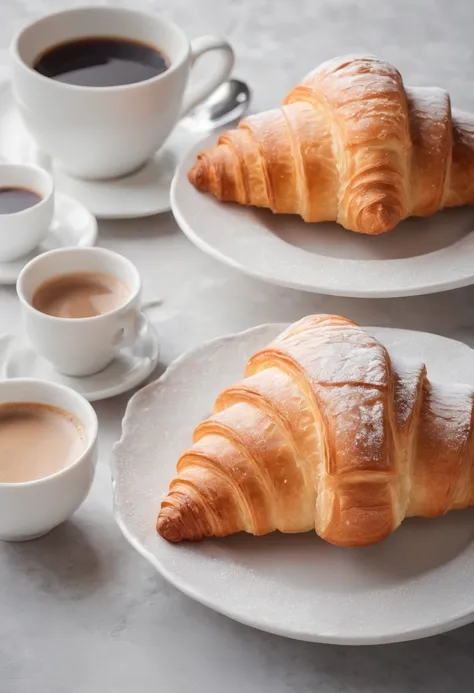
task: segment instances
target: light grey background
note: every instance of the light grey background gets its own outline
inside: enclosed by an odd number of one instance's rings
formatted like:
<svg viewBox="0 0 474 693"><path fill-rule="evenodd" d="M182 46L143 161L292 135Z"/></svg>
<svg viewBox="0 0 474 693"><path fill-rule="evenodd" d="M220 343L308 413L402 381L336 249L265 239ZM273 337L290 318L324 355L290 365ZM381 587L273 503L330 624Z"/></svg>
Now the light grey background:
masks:
<svg viewBox="0 0 474 693"><path fill-rule="evenodd" d="M360 649L311 645L263 634L230 621L187 599L167 584L123 540L112 519L108 459L112 442L119 436L120 422L128 396L97 404L101 425L101 458L92 494L74 518L44 539L26 545L0 545L0 693L201 693L258 693L308 692L329 693L457 693L471 690L474 677L474 626L424 641L400 645ZM466 0L129 0L129 5L159 11L179 22L191 37L204 33L224 33L232 42L238 55L236 75L252 82L255 111L276 105L295 82L323 59L345 52L366 49L396 63L409 83L444 86L450 89L454 105L474 109L473 2ZM100 244L122 252L135 261L144 278L146 293L166 299L154 316L161 338L163 366L188 348L208 338L264 322L292 320L312 311L339 312L366 324L393 325L442 333L474 344L473 288L427 297L373 301L327 298L265 286L219 265L193 248L180 232L169 213L149 220L101 223ZM20 25L45 12L80 4L71 0L0 0L0 64L6 61L8 41ZM0 288L0 313L3 331L18 330L18 308L13 288Z"/></svg>

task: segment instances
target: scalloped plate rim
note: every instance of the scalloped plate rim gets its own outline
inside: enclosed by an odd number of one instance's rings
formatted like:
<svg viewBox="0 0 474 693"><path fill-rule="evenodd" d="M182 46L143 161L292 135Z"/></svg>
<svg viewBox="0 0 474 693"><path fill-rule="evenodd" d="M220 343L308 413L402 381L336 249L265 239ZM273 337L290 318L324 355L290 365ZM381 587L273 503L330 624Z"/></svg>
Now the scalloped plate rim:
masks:
<svg viewBox="0 0 474 693"><path fill-rule="evenodd" d="M456 614L442 623L435 623L430 626L412 629L383 636L364 636L350 637L292 631L282 628L260 618L256 620L241 615L231 608L215 604L212 599L196 590L184 579L182 580L164 566L157 557L140 543L140 541L128 527L117 502L115 490L117 481L117 456L129 432L128 428L133 408L142 396L173 377L176 371L188 361L192 361L195 356L220 343L243 339L248 335L273 330L276 334L287 327L290 323L265 323L242 331L214 338L184 353L174 360L158 379L146 385L133 395L127 405L123 419L120 439L113 445L111 459L111 469L113 493L113 510L114 518L123 536L139 554L143 556L168 582L187 596L216 612L252 628L284 637L301 641L353 646L366 645L392 644L420 639L440 634L474 622L474 601L470 611ZM369 330L393 330L399 333L422 334L463 346L472 351L469 345L452 338L437 334L399 328L369 326L363 328Z"/></svg>

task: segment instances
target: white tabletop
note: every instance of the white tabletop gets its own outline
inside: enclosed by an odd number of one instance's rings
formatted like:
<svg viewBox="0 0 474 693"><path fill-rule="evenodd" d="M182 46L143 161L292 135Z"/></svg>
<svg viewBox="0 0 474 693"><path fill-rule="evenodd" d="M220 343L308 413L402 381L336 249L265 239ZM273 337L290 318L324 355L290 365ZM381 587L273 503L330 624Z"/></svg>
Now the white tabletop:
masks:
<svg viewBox="0 0 474 693"><path fill-rule="evenodd" d="M206 691L232 693L283 693L287 691L330 693L380 693L468 691L474 678L474 625L426 641L376 648L346 648L314 645L278 638L241 626L189 600L167 584L122 538L112 518L108 461L112 443L117 439L128 395L97 404L101 427L100 460L91 496L71 520L41 540L21 545L0 545L0 692L7 693L129 693ZM454 104L474 110L472 31L474 7L468 0L446 0L272 0L137 0L129 5L158 10L180 22L191 37L204 33L226 33L238 53L236 76L250 81L255 90L254 111L275 105L300 76L327 56L365 49L392 60L405 74L408 82L449 87ZM269 321L292 321L310 312L338 312L362 323L412 328L446 334L474 345L474 288L426 297L372 301L322 297L264 285L217 264L189 244L168 213L148 220L100 223L99 244L129 256L136 263L144 279L146 296L165 300L152 314L162 342L160 373L178 354L210 338ZM81 4L70 0L5 0L0 3L0 61L5 61L7 44L16 27L44 12ZM19 330L18 305L13 288L0 288L0 312L3 332Z"/></svg>

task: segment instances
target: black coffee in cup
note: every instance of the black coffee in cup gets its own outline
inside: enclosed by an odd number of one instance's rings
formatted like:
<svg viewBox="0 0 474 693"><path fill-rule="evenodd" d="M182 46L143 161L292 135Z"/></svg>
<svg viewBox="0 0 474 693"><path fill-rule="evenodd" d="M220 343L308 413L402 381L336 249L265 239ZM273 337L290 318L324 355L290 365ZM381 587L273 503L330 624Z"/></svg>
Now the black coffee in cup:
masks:
<svg viewBox="0 0 474 693"><path fill-rule="evenodd" d="M105 37L87 37L73 40L50 47L36 59L33 69L41 74L54 80L73 85L89 87L109 87L136 83L150 79L166 71L169 67L169 62L156 47L128 38L103 36Z"/></svg>
<svg viewBox="0 0 474 693"><path fill-rule="evenodd" d="M35 192L29 189L10 186L12 187L0 187L0 214L10 214L25 210L39 203L42 198Z"/></svg>

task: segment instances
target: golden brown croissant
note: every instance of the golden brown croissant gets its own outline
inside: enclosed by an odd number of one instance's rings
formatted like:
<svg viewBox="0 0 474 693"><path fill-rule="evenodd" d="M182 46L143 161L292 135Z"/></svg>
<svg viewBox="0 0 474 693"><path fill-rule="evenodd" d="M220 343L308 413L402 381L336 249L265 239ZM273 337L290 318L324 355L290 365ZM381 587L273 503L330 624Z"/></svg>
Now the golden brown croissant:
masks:
<svg viewBox="0 0 474 693"><path fill-rule="evenodd" d="M182 456L157 520L157 531L169 541L198 540L208 536L225 536L242 530L259 536L276 530L291 533L313 530L328 542L343 546L368 545L384 539L408 516L436 517L452 509L474 505L474 480L473 391L469 386L433 384L427 379L425 365L390 359L386 349L364 330L343 317L319 315L297 322L249 360L243 381L224 391L216 401L214 415L195 429L193 446Z"/></svg>
<svg viewBox="0 0 474 693"><path fill-rule="evenodd" d="M217 146L201 152L188 175L190 182L201 191L210 193L220 200L269 208L274 212L299 214L307 222L336 221L347 229L364 234L379 234L394 228L401 220L409 216L428 216L444 208L474 203L474 116L451 109L448 92L438 88L405 88L400 74L394 67L374 57L345 56L323 63L288 94L282 107L243 119L237 129L228 131L219 138Z"/></svg>

